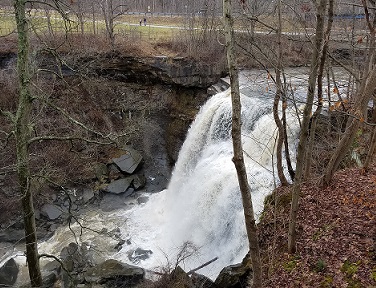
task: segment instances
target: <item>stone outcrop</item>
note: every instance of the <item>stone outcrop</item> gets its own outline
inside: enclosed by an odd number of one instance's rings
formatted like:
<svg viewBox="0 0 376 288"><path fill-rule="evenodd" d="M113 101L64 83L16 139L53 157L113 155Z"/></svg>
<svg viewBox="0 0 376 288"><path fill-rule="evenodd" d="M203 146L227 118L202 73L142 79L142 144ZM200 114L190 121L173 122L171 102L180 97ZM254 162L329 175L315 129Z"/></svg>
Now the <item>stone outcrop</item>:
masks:
<svg viewBox="0 0 376 288"><path fill-rule="evenodd" d="M149 84L152 83L161 83L177 85L185 87L191 87L206 88L216 83L225 73L226 69L223 63L208 63L200 62L182 57L169 57L165 56L147 57L143 57L123 56L115 52L102 55L98 55L89 57L82 57L79 61L78 66L89 68L90 71L94 71L99 75L106 76L110 76L123 81Z"/></svg>
<svg viewBox="0 0 376 288"><path fill-rule="evenodd" d="M238 263L240 264L230 265L222 269L215 282L217 288L238 288L247 287L247 279L251 273L252 272L250 268L246 265L243 263Z"/></svg>
<svg viewBox="0 0 376 288"><path fill-rule="evenodd" d="M140 282L144 279L145 272L142 268L124 263L118 261L116 260L110 259L94 267L89 269L85 274L85 282L94 283L104 284L105 283L107 287L131 287L136 284Z"/></svg>

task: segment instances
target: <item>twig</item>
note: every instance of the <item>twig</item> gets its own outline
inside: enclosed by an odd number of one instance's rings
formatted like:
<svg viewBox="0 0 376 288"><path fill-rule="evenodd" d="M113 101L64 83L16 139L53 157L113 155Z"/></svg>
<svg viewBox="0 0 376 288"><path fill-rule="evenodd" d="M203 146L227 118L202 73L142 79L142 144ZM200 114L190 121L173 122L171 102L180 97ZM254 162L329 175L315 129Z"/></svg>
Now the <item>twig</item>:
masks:
<svg viewBox="0 0 376 288"><path fill-rule="evenodd" d="M47 258L51 258L57 261L60 265L63 270L67 273L69 278L72 280L73 280L73 278L71 274L67 269L62 261L63 260L61 260L57 257L53 255L47 254L40 254L39 253L38 258L44 257Z"/></svg>

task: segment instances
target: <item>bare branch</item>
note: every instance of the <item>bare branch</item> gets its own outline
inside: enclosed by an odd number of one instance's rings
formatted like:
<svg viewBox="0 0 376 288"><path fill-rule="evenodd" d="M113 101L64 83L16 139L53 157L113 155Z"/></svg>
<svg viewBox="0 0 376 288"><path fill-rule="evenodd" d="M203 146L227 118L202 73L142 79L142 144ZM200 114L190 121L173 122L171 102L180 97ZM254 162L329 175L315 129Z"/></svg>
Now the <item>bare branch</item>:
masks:
<svg viewBox="0 0 376 288"><path fill-rule="evenodd" d="M187 271L187 275L191 275L192 274L198 270L199 270L218 260L218 257L216 257L207 262L201 265L196 268L193 269L188 272Z"/></svg>
<svg viewBox="0 0 376 288"><path fill-rule="evenodd" d="M73 278L71 274L67 269L62 261L57 257L53 255L42 253L44 254L40 254L39 253L38 258L46 257L44 258L51 258L55 260L59 263L61 267L67 274L70 279L73 280Z"/></svg>
<svg viewBox="0 0 376 288"><path fill-rule="evenodd" d="M327 54L331 60L335 62L336 64L340 66L344 69L351 74L351 75L356 81L356 82L360 83L360 79L353 69L352 69L338 60L328 51Z"/></svg>
<svg viewBox="0 0 376 288"><path fill-rule="evenodd" d="M48 6L49 7L58 12L63 18L65 20L70 22L71 21L68 17L64 10L63 9L63 5L65 8L69 8L69 6L61 1L57 0L54 0L55 6L47 2L35 0L30 0L25 2L26 3L31 3L31 4L35 3Z"/></svg>
<svg viewBox="0 0 376 288"><path fill-rule="evenodd" d="M32 138L28 141L28 145L29 145L35 142L48 141L63 141L80 140L89 143L93 144L106 145L110 145L114 143L115 142L103 142L85 138L78 136L58 136L50 135L46 135L44 136L40 136Z"/></svg>
<svg viewBox="0 0 376 288"><path fill-rule="evenodd" d="M250 21L254 21L259 23L268 28L272 30L271 32L269 33L273 32L272 31L277 32L277 29L262 21L257 17L253 16L246 16L246 19Z"/></svg>
<svg viewBox="0 0 376 288"><path fill-rule="evenodd" d="M104 135L100 132L95 130L88 127L84 124L75 119L69 115L66 111L52 103L53 102L46 100L48 99L40 99L43 101L51 107L62 114L62 115L72 123L75 125L80 127L87 131L92 133L104 139L108 139L109 140L113 142L111 143L115 143L115 141L118 136L113 137L113 136L111 133L107 135Z"/></svg>

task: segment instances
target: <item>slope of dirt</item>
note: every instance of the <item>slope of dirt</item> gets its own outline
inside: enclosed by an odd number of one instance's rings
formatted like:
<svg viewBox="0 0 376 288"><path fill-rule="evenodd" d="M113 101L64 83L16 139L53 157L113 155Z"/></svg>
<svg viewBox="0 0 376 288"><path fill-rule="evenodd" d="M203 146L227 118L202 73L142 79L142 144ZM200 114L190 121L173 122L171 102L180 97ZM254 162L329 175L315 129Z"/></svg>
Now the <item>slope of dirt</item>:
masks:
<svg viewBox="0 0 376 288"><path fill-rule="evenodd" d="M270 198L263 215L259 228L264 263L265 287L376 287L376 167L375 163L366 173L361 169L353 168L337 171L330 187L321 188L313 182L305 184L302 188L297 226L298 230L297 253L293 255L287 255L287 239L290 193L289 188L281 188L277 190L275 195Z"/></svg>

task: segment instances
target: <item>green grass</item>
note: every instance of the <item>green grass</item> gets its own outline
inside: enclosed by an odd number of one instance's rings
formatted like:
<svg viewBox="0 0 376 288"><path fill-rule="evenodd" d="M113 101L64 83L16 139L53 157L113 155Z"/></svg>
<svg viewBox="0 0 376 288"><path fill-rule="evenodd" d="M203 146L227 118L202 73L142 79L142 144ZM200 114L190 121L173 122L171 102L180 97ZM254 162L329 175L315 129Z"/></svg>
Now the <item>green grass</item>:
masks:
<svg viewBox="0 0 376 288"><path fill-rule="evenodd" d="M122 20L115 24L115 33L118 34L118 37L127 36L135 37L141 39L155 41L166 39L173 37L174 33L177 33L181 30L159 27L141 26L135 25L135 16L128 17L124 17L116 20ZM81 29L77 18L69 15L71 21L64 21L61 15L56 12L50 12L50 28L53 33L63 33L67 31L75 33L80 33ZM39 34L49 33L48 21L45 12L41 11L33 11L31 14L31 23L34 31ZM8 35L16 30L14 15L9 11L0 10L0 36ZM148 18L150 24L181 26L179 22L182 19L174 17L166 21L161 19L169 17L159 17L152 20ZM106 30L105 21L98 19L95 23L96 33L105 34ZM84 32L90 34L95 34L92 19L85 19L84 28ZM134 25L129 25L130 22Z"/></svg>
<svg viewBox="0 0 376 288"><path fill-rule="evenodd" d="M8 35L9 34L14 31L15 31L16 27L14 19L14 17L10 15L6 15L0 12L0 36Z"/></svg>

